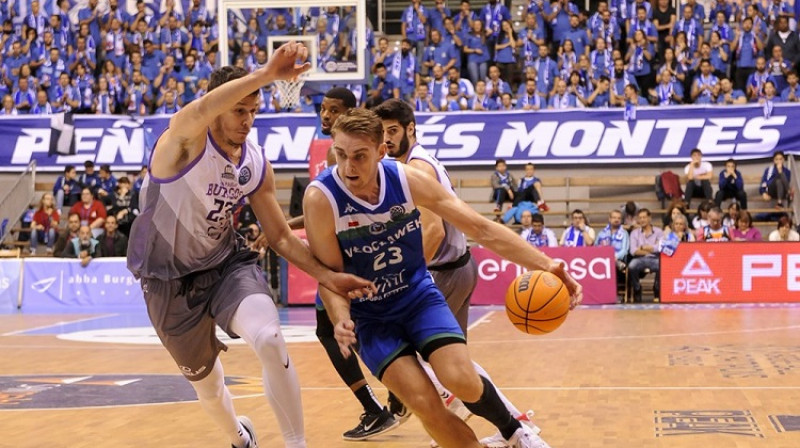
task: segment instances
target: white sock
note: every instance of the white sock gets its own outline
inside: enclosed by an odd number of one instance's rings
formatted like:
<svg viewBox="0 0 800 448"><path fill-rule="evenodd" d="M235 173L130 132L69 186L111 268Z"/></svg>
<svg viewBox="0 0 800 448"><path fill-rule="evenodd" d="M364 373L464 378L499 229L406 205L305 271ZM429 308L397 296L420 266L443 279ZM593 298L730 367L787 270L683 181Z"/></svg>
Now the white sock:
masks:
<svg viewBox="0 0 800 448"><path fill-rule="evenodd" d="M255 352L261 362L264 391L278 421L286 447L293 448L306 448L304 433L302 405L299 382L294 365L290 362L285 342L282 335L277 311L271 298L265 294L255 294L247 297L240 304L231 322L232 330L244 339Z"/></svg>
<svg viewBox="0 0 800 448"><path fill-rule="evenodd" d="M197 394L200 403L204 410L211 418L228 436L235 447L246 447L250 441L249 435L241 426L237 419L229 390L224 384L224 370L218 357L208 376L198 381L190 382Z"/></svg>
<svg viewBox="0 0 800 448"><path fill-rule="evenodd" d="M523 415L508 399L497 386L495 386L498 395L504 404L507 409L512 415L515 419L519 419ZM486 378L494 384L489 374L477 363L473 360L473 365L478 374Z"/></svg>

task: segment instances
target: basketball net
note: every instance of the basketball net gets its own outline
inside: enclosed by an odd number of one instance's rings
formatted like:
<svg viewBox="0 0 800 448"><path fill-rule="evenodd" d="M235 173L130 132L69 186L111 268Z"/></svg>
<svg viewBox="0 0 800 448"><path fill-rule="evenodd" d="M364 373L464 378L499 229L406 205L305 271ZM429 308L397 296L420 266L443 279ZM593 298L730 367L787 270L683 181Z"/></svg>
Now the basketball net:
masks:
<svg viewBox="0 0 800 448"><path fill-rule="evenodd" d="M300 75L296 80L292 81L278 80L274 81L279 93L279 103L282 109L292 111L300 105L300 93L305 81L306 75Z"/></svg>

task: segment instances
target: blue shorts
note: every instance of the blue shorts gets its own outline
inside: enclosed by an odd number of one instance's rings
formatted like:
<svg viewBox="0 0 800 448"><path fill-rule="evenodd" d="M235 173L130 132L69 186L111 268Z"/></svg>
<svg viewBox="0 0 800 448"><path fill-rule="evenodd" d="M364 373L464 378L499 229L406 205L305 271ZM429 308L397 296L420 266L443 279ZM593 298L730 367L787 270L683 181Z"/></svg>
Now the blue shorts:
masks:
<svg viewBox="0 0 800 448"><path fill-rule="evenodd" d="M411 295L415 297L401 298L404 311L402 316L395 316L390 320L385 319L385 315L371 316L360 316L356 318L356 334L360 346L359 355L371 372L380 380L386 368L396 359L401 356L412 355L417 352L426 360L432 352L441 347L455 343L466 343L465 336L438 288L432 285Z"/></svg>

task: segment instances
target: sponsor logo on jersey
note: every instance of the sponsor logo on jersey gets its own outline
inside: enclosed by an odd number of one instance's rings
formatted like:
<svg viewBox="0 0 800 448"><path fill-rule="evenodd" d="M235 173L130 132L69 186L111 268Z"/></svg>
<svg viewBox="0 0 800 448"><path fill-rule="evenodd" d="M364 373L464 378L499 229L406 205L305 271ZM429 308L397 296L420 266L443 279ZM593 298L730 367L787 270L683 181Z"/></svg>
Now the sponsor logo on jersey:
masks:
<svg viewBox="0 0 800 448"><path fill-rule="evenodd" d="M386 231L386 226L384 223L378 222L374 222L369 226L369 230L370 234L374 235L378 235Z"/></svg>
<svg viewBox="0 0 800 448"><path fill-rule="evenodd" d="M239 175L238 181L240 185L244 185L248 182L249 182L252 176L251 170L247 165L240 170Z"/></svg>
<svg viewBox="0 0 800 448"><path fill-rule="evenodd" d="M226 165L224 169L224 171L221 176L223 180L231 180L235 179L234 170L234 169L232 165Z"/></svg>
<svg viewBox="0 0 800 448"><path fill-rule="evenodd" d="M405 209L403 205L395 205L390 208L390 215L392 220L398 220L404 215L406 210Z"/></svg>

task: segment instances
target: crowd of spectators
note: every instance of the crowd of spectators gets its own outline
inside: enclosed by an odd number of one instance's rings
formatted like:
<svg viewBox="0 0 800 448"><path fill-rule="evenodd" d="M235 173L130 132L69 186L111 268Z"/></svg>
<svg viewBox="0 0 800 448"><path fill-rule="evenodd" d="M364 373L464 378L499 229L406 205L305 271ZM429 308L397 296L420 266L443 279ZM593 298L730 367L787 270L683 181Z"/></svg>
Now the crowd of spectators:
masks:
<svg viewBox="0 0 800 448"><path fill-rule="evenodd" d="M481 2L435 0L432 5L411 0L401 16L402 40L393 43L367 29L367 63L370 69L367 85L351 85L362 104L373 106L390 97L405 98L419 111L593 108L643 104L735 104L758 101L771 108L774 102L798 102L797 62L800 57L800 40L795 32L795 8L784 0L718 0L707 6L691 0L676 9L669 0L601 0L591 12L567 0L530 0L527 7L513 12L500 0ZM176 7L175 0L166 0L158 12L141 0L129 11L126 2L89 0L81 8L66 0L0 2L0 22L2 26L0 66L0 115L45 114L67 111L82 113L171 114L206 92L210 73L219 65L219 21L200 0L192 0L186 11ZM329 62L352 61L357 53L353 7L316 7L301 12L295 8L266 8L229 11L227 34L233 63L252 71L266 63L268 37L301 34L317 36L318 67L323 70ZM278 90L267 85L260 92L260 113L283 111ZM319 97L304 97L295 111L315 111Z"/></svg>
<svg viewBox="0 0 800 448"><path fill-rule="evenodd" d="M535 247L552 247L613 246L618 278L630 278L634 301L639 302L642 296L640 278L647 272L655 273L654 296L658 298L659 284L659 262L661 253L672 254L679 243L700 241L711 242L746 241L800 241L800 234L793 229L793 224L786 209L793 197L793 190L790 185L791 173L785 165L785 154L780 151L775 152L771 163L764 171L758 188L763 200L774 202L774 212L765 214L776 221L776 228L764 238L758 228L753 227L753 217L747 209L747 197L742 176L733 160L727 160L723 169L719 173L719 188L715 196L711 184L714 168L710 163L702 160L702 152L695 148L685 169L687 180L685 195L672 200L665 212L660 226L653 223L651 211L630 201L621 207L610 211L606 225L598 232L591 226L585 213L577 208L570 213L571 221L558 239L553 231L545 226L543 217L533 203L517 214L513 212L519 205L513 199L528 187L537 192L537 198L543 198L540 179L534 176L533 164L525 166L526 176L518 182L508 170L503 159L497 160L496 171L491 175L493 191L492 200L496 205L496 213L506 223L521 223L520 237ZM693 198L702 198L695 213L690 212L690 203ZM500 216L499 212L505 202L512 202L508 212ZM721 208L723 201L732 199L725 212Z"/></svg>
<svg viewBox="0 0 800 448"><path fill-rule="evenodd" d="M30 252L37 255L41 244L45 245L46 253L56 256L81 259L85 266L92 258L125 256L127 252L127 236L134 219L138 214L138 196L147 169L143 167L140 172L116 177L108 165L103 165L96 171L93 161L85 161L84 171L79 177L75 166L68 165L54 183L52 192L43 193L38 204L33 205L24 214L21 220L23 229L30 229L20 233L20 241L30 240ZM62 213L66 214L66 224L62 225Z"/></svg>

